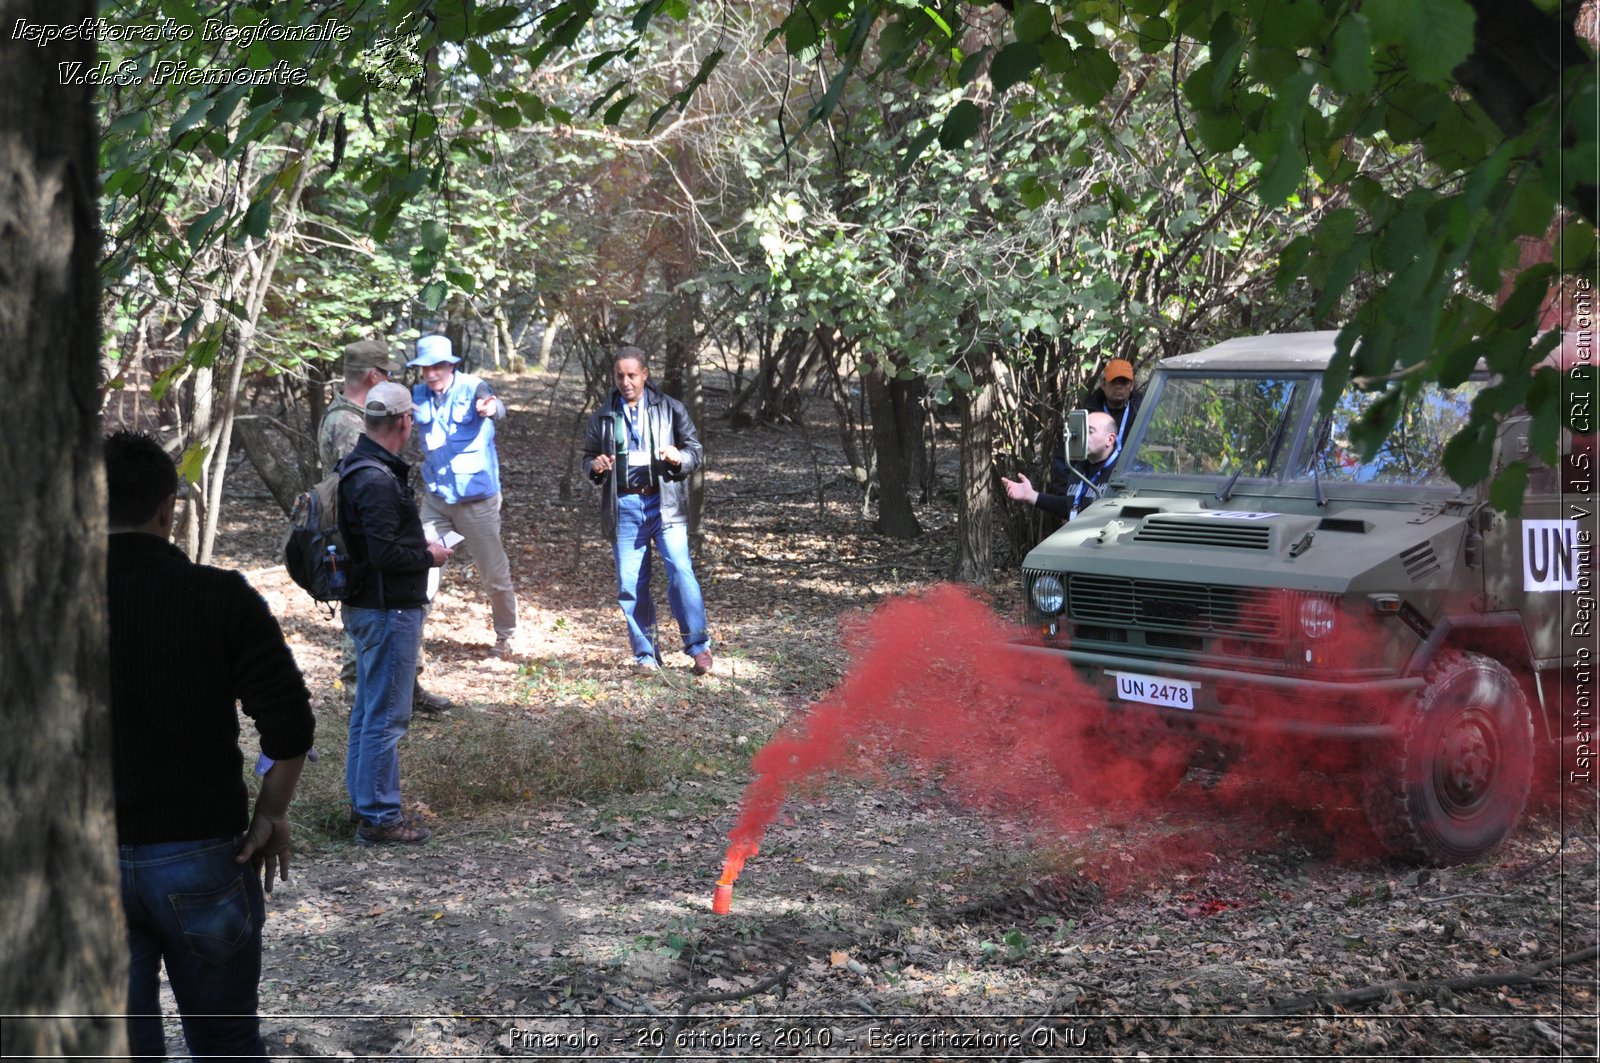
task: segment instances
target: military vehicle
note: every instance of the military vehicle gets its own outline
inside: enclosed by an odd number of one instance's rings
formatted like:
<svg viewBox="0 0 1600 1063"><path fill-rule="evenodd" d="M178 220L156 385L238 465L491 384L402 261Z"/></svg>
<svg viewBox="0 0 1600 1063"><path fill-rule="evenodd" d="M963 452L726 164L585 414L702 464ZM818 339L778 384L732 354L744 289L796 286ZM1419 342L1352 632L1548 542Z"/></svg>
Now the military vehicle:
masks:
<svg viewBox="0 0 1600 1063"><path fill-rule="evenodd" d="M1549 747L1562 736L1560 670L1585 652L1573 638L1570 617L1588 547L1580 511L1564 508L1562 473L1529 454L1526 416L1507 417L1495 443L1494 470L1520 458L1533 467L1521 514L1512 520L1488 505L1485 487L1461 489L1443 472L1442 453L1488 379L1481 375L1450 391L1427 387L1404 409L1390 438L1368 459L1351 446L1350 430L1376 396L1352 389L1321 413L1323 378L1337 333L1319 332L1239 338L1158 363L1105 494L1030 552L1023 563L1027 630L1014 649L1069 663L1103 700L1087 734L1106 755L1140 757L1152 792L1170 790L1195 763L1289 762L1357 779L1367 817L1379 840L1398 856L1441 865L1473 861L1494 850L1516 826L1537 771L1558 772Z"/></svg>

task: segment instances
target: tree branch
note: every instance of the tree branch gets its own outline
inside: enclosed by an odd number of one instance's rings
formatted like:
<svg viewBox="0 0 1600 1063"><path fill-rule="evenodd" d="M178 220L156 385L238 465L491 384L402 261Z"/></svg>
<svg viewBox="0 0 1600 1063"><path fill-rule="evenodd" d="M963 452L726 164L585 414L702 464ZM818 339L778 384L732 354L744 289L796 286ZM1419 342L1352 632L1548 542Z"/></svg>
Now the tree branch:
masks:
<svg viewBox="0 0 1600 1063"><path fill-rule="evenodd" d="M1600 952L1600 948L1590 947L1541 962L1520 970L1431 981L1400 980L1341 992L1325 993L1291 999L1271 1009L1273 1014L1300 1014L1331 1005L1366 1003L1385 999L1392 993L1428 994L1441 989L1457 990L1523 984L1538 980L1539 976L1552 969L1593 961Z"/></svg>
<svg viewBox="0 0 1600 1063"><path fill-rule="evenodd" d="M768 991L780 985L786 985L793 971L793 964L785 966L773 976L744 990L724 993L701 993L688 996L681 1003L666 1034L660 1054L663 1058L675 1055L674 1044L677 1034L689 1016L689 1011L700 1004L729 1002L745 999Z"/></svg>

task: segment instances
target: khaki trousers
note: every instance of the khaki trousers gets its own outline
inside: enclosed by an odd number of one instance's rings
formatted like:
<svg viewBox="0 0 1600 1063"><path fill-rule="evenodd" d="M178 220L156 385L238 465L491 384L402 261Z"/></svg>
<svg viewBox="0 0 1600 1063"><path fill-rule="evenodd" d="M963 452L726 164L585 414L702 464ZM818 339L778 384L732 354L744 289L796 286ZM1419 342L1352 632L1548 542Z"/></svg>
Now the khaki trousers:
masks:
<svg viewBox="0 0 1600 1063"><path fill-rule="evenodd" d="M476 566L484 592L491 605L494 628L497 638L511 639L518 627L517 602L507 555L501 541L501 517L502 495L450 504L443 502L430 492L422 491L420 513L425 535L430 542L439 542L447 531L456 531L465 539L456 549L466 548ZM431 604L439 586L443 570L435 567L429 574L428 597Z"/></svg>

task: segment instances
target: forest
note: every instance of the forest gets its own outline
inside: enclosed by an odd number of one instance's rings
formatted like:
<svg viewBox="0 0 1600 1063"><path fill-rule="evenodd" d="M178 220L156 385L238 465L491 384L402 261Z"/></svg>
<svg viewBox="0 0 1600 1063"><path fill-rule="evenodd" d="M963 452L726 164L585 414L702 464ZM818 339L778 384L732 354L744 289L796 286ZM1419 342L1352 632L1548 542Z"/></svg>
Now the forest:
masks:
<svg viewBox="0 0 1600 1063"><path fill-rule="evenodd" d="M1574 985L1593 958L1593 914L1573 916L1566 889L1593 889L1593 833L1583 805L1552 799L1493 865L1429 875L1370 856L1338 796L1291 814L1269 793L1215 779L1154 819L1060 809L1028 763L1006 766L1017 785L971 788L875 758L872 736L775 820L774 895L730 924L701 910L754 750L873 661L874 617L905 601L927 651L964 640L950 619L1014 615L1020 558L1049 530L1035 511L1006 503L998 473L1046 467L1065 412L1120 358L1145 377L1159 359L1253 332L1339 330L1329 384L1372 392L1350 438L1370 456L1421 387L1493 371L1442 459L1458 484L1493 479L1495 504L1516 510L1528 463L1490 470L1486 446L1509 411L1532 413L1531 454L1548 461L1592 407L1593 369L1545 361L1593 304L1597 211L1596 4L1553 0L1009 0L792 0L221 2L12 0L0 28L1 336L13 372L2 499L26 532L0 568L0 711L20 739L4 755L14 821L0 830L1 896L28 913L4 930L0 1012L32 1015L115 1014L104 705L100 434L124 425L154 432L179 463L185 486L177 543L195 560L243 569L279 615L318 701L319 743L333 765L343 750L336 630L283 577L274 553L293 499L322 476L314 443L349 341L379 337L408 355L419 335L441 333L507 399L507 538L537 643L518 662L482 662L484 607L464 575L448 581L428 667L457 709L410 738L421 811L457 829L416 868L356 855L341 831L341 781L309 777L297 814L310 890L288 898L270 932L269 965L317 962L264 988L264 1013L598 1016L581 1029L622 1038L632 1017L661 1036L638 1053L688 1055L709 1021L742 1031L736 1054L827 1054L818 1030L884 1056L933 1047L948 1015L1015 1016L1016 1054L1259 1051L1552 1054L1594 1050L1593 997ZM687 405L714 461L695 485L695 545L731 670L700 685L675 668L650 685L618 674L614 612L576 443L623 344L648 350L657 382ZM423 1022L274 1023L268 1041L282 1054L605 1054L572 1024ZM116 1024L59 1020L7 1034L6 1053L116 1053ZM772 1041L783 1015L817 1016L794 1045ZM362 935L380 926L392 943L367 956Z"/></svg>
<svg viewBox="0 0 1600 1063"><path fill-rule="evenodd" d="M1396 395L1486 357L1508 380L1492 392L1451 457L1458 481L1481 480L1484 421L1525 401L1553 428L1562 420L1558 387L1530 378L1570 288L1593 267L1595 217L1585 164L1585 45L1552 14L1537 32L1570 38L1541 86L1507 82L1512 40L1476 49L1472 8L1457 1L1373 17L1330 5L1070 5L919 5L557 4L525 11L452 1L431 5L308 5L208 20L124 3L107 23L164 29L160 41L109 41L103 63L104 351L112 417L152 417L170 431L193 489L182 538L193 557L209 558L222 516L228 461L241 449L284 506L316 476L312 442L335 355L351 339L445 332L476 366L515 368L575 355L598 392L610 352L626 340L657 353L666 387L702 415L698 370L713 363L732 375L731 424L791 423L807 401L828 403L867 512L887 535L917 535L913 502L935 491L931 443L940 423L956 428L958 528L952 578L985 581L993 567L994 461L1039 465L1064 405L1087 392L1111 357L1142 366L1231 334L1344 327L1345 375ZM197 86L171 69L230 70L280 81ZM1500 117L1511 90L1547 92L1537 121ZM1013 559L1038 528L1006 527ZM1548 245L1519 271L1517 241ZM1526 48L1549 50L1528 26Z"/></svg>

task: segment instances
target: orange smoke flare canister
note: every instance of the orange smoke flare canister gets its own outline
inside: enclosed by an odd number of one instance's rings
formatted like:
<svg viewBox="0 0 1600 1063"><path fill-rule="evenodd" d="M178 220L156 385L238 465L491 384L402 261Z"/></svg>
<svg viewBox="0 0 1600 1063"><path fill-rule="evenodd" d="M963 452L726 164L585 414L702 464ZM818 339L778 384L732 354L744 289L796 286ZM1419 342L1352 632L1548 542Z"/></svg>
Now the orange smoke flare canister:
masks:
<svg viewBox="0 0 1600 1063"><path fill-rule="evenodd" d="M712 913L720 915L730 914L733 886L746 860L756 855L759 850L755 844L749 841L736 841L730 846L720 875L714 891L712 903Z"/></svg>

